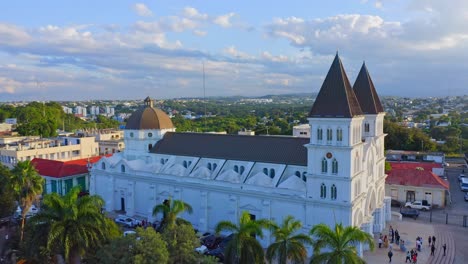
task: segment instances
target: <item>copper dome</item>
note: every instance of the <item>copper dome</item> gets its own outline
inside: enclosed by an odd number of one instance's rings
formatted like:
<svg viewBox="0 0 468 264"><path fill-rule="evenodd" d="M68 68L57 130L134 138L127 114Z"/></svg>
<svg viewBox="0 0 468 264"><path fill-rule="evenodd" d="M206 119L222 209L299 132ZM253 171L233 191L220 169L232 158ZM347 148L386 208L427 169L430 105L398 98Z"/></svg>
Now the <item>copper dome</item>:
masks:
<svg viewBox="0 0 468 264"><path fill-rule="evenodd" d="M129 118L126 124L125 129L139 130L146 129L170 129L175 128L170 118L166 113L159 109L153 107L153 102L148 96L145 101L145 107L138 110L133 113Z"/></svg>

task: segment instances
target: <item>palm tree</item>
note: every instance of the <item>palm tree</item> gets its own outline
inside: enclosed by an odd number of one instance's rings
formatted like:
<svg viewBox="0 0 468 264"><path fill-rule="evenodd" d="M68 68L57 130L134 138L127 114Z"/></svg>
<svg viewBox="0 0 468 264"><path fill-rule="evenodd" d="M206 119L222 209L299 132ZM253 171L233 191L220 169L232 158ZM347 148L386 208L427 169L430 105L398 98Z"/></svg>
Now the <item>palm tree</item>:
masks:
<svg viewBox="0 0 468 264"><path fill-rule="evenodd" d="M296 234L297 232L302 226L301 221L294 220L294 216L287 216L283 221L281 226L277 226L276 224L272 224L271 227L272 234L275 238L275 242L270 245L267 250L266 255L267 259L271 264L275 258L279 264L294 263L303 263L307 257L307 250L304 244L312 244L312 239L308 235L302 234Z"/></svg>
<svg viewBox="0 0 468 264"><path fill-rule="evenodd" d="M43 185L44 179L39 175L37 171L29 160L18 162L12 171L12 175L11 184L13 189L17 195L22 208L21 214L22 218L21 229L20 241L23 241L25 221L26 215L43 190Z"/></svg>
<svg viewBox="0 0 468 264"><path fill-rule="evenodd" d="M313 227L310 232L310 235L316 238L313 244L314 254L310 262L311 264L322 263L334 263L338 264L345 263L350 263L354 264L361 263L366 263L362 258L358 256L356 246L359 243L367 243L372 251L374 248L373 238L367 233L354 226L349 226L345 227L340 223L335 225L334 231L327 224L319 224ZM324 248L328 248L329 252L320 252Z"/></svg>
<svg viewBox="0 0 468 264"><path fill-rule="evenodd" d="M256 236L263 237L263 229L270 227L270 221L264 219L256 220L252 220L250 214L246 211L244 211L241 216L239 222L239 226L229 221L222 221L218 223L215 229L217 233L224 231L232 232L233 237L228 243L225 249L225 263L230 263L234 264L243 263L264 263L264 252L262 247L256 238Z"/></svg>
<svg viewBox="0 0 468 264"><path fill-rule="evenodd" d="M161 226L163 228L166 226L170 226L172 227L176 225L176 221L178 220L178 215L186 211L191 214L193 211L192 207L187 203L186 203L181 200L177 200L167 199L169 200L165 200L162 204L156 205L153 209L153 216L155 216L159 213L162 213L163 215Z"/></svg>
<svg viewBox="0 0 468 264"><path fill-rule="evenodd" d="M56 193L52 193L44 196L42 210L34 218L35 224L49 225L50 229L47 239L47 249L54 254L62 255L67 259L67 263L80 263L82 255L89 249L97 247L112 236L118 236L118 228L113 221L107 218L100 211L105 202L98 196L87 196L79 197L80 187L74 187L64 196L60 196Z"/></svg>

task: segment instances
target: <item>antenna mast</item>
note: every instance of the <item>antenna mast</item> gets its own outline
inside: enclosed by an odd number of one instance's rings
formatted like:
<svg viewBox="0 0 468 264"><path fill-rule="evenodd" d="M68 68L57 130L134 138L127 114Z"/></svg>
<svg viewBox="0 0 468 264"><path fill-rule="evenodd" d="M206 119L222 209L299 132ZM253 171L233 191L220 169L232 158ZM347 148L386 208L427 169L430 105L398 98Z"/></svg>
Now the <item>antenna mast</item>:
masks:
<svg viewBox="0 0 468 264"><path fill-rule="evenodd" d="M207 132L206 127L206 97L205 80L205 72L204 59L203 62L203 94L204 110L204 128L205 132Z"/></svg>

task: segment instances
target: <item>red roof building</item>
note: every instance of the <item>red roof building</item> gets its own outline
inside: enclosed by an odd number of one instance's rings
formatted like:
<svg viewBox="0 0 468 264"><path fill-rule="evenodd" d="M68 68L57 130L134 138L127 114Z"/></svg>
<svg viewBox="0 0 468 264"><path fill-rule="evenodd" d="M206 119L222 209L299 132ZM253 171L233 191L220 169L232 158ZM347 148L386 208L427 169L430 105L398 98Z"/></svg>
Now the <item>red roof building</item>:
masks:
<svg viewBox="0 0 468 264"><path fill-rule="evenodd" d="M428 200L429 203L444 207L445 205L446 197L446 193L449 189L449 183L433 172L434 167L436 169L443 167L440 163L417 162L390 162L392 168L386 179L386 191L387 195L392 196L392 199L404 202L418 200Z"/></svg>
<svg viewBox="0 0 468 264"><path fill-rule="evenodd" d="M62 195L66 194L69 190L75 186L81 186L82 191L85 192L89 191L88 165L98 162L101 158L101 155L96 157L66 161L62 161L34 158L31 162L35 167L38 172L45 180L44 194L54 192Z"/></svg>

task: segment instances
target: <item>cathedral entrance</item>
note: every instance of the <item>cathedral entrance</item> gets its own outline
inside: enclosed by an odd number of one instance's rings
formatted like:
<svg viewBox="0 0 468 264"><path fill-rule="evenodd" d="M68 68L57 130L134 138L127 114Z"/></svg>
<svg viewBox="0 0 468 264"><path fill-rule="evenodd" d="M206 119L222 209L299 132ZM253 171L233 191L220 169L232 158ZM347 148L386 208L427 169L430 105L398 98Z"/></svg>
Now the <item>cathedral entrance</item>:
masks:
<svg viewBox="0 0 468 264"><path fill-rule="evenodd" d="M120 201L121 203L121 209L119 209L123 212L125 212L125 200L122 196Z"/></svg>

